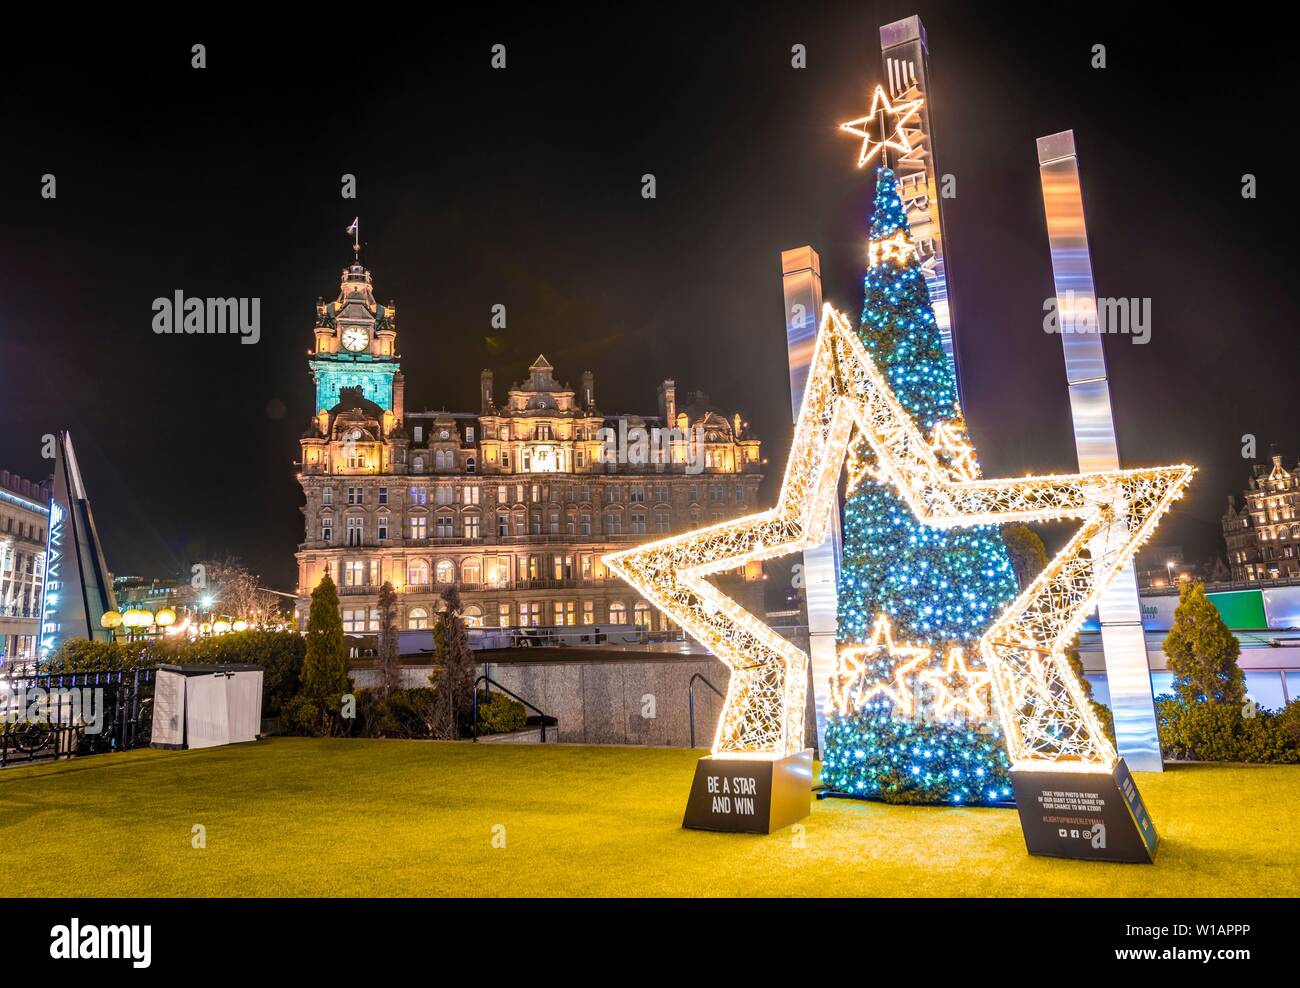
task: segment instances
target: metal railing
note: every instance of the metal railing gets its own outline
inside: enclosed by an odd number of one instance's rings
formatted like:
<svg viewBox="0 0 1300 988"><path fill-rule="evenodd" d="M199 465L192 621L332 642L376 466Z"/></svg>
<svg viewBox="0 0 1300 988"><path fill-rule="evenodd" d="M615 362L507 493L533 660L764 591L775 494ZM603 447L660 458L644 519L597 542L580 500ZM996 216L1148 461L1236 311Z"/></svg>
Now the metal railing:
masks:
<svg viewBox="0 0 1300 988"><path fill-rule="evenodd" d="M559 719L546 714L533 704L503 686L484 673L475 680L473 690L472 713L472 741L477 742L479 734L478 728L479 724L478 708L479 704L479 683L485 683L484 692L490 694L490 686L496 686L498 690L536 713L539 721L540 735L540 743L545 743L547 728L553 725L556 730L556 743L559 739Z"/></svg>
<svg viewBox="0 0 1300 988"><path fill-rule="evenodd" d="M13 763L74 757L148 746L151 738L153 668L127 670L11 676L0 681L0 768Z"/></svg>
<svg viewBox="0 0 1300 988"><path fill-rule="evenodd" d="M701 681L707 686L720 698L724 698L724 694L701 673L696 672L691 678L688 687L689 718L690 734L690 746L693 750L696 746L695 715L695 680Z"/></svg>
<svg viewBox="0 0 1300 988"><path fill-rule="evenodd" d="M471 629L471 647L478 649L521 648L567 646L644 644L679 640L683 637L678 631L651 631L648 626L636 624L602 624L598 625L569 625L490 627Z"/></svg>

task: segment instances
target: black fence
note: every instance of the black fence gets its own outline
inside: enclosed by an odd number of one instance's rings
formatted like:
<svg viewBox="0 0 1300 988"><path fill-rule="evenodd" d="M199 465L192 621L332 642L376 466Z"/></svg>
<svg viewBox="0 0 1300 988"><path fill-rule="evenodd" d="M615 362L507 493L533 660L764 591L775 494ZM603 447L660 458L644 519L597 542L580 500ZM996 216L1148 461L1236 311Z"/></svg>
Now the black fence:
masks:
<svg viewBox="0 0 1300 988"><path fill-rule="evenodd" d="M124 671L26 675L0 678L0 766L49 759L67 758L149 746L151 736L154 669L144 668Z"/></svg>

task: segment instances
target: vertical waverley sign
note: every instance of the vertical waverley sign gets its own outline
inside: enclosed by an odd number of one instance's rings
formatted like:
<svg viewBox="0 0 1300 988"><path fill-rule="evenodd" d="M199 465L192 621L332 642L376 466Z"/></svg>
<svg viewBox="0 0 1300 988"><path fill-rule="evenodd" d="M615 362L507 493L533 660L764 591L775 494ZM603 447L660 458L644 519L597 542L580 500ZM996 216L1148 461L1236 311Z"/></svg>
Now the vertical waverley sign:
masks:
<svg viewBox="0 0 1300 988"><path fill-rule="evenodd" d="M59 619L58 606L63 588L63 548L66 516L63 508L53 497L50 503L41 604L40 655L43 659L54 651L62 637L62 625Z"/></svg>
<svg viewBox="0 0 1300 988"><path fill-rule="evenodd" d="M111 634L100 625L105 611L116 609L111 582L69 433L58 434L40 610L41 616L39 659L46 660L68 639L107 640Z"/></svg>
<svg viewBox="0 0 1300 988"><path fill-rule="evenodd" d="M880 27L882 58L887 90L892 101L922 101L903 129L909 150L890 154L890 163L897 176L897 187L925 277L942 343L960 387L952 312L950 306L942 229L941 200L945 192L938 172L931 116L933 95L930 86L926 32L919 16L912 16Z"/></svg>

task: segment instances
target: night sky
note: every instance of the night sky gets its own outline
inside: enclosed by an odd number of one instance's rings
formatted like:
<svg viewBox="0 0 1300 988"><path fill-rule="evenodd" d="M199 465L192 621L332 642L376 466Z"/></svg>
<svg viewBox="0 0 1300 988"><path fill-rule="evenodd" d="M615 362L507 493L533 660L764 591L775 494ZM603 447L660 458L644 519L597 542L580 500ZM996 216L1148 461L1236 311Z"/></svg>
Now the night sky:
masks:
<svg viewBox="0 0 1300 988"><path fill-rule="evenodd" d="M956 175L957 198L944 203L950 278L968 415L987 476L1075 468L1060 339L1041 328L1052 285L1034 138L1068 128L1076 130L1098 294L1153 299L1152 341L1106 340L1124 466L1191 461L1203 470L1159 535L1198 558L1223 553L1218 517L1249 475L1240 440L1246 432L1295 461L1294 222L1298 205L1271 130L1289 129L1297 95L1285 36L1185 10L1171 26L1122 6L1000 13L991 5L908 2L598 8L492 15L481 24L321 17L331 32L193 29L167 36L9 46L4 66L0 333L0 466L35 480L49 474L39 437L62 427L72 431L111 570L168 577L209 556L239 555L274 586L291 590L302 521L292 463L312 409L307 357L317 296L332 299L351 248L345 228L357 213L379 301L396 300L408 408L475 410L479 369L494 368L499 398L540 351L571 384L590 368L603 411L654 413L661 378L748 416L769 455L766 504L774 496L791 431L779 251L810 242L821 252L826 299L858 317L872 182L837 123L862 114L881 75L878 25L919 12L928 28L939 171ZM226 336L155 336L150 303L179 289L191 296L260 296L263 339L253 347ZM489 68L489 47L507 44L508 69ZM207 44L208 68L190 68L190 46ZM342 174L357 175L357 201L340 198ZM1241 198L1242 174L1258 176L1259 199ZM792 44L807 45L808 68L790 68ZM1106 44L1108 68L1091 69L1091 45ZM41 199L42 174L57 176L57 200ZM655 174L659 198L642 199L640 177ZM508 328L490 328L491 306L507 306Z"/></svg>

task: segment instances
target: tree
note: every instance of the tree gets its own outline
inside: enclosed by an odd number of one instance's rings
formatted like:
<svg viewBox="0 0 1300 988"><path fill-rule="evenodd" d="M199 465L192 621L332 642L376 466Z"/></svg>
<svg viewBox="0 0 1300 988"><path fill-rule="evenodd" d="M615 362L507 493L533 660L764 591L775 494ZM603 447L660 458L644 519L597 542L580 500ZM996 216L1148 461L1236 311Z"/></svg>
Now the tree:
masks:
<svg viewBox="0 0 1300 988"><path fill-rule="evenodd" d="M1076 633L1074 640L1066 650L1065 655L1067 661L1077 679L1083 693L1109 740L1114 744L1115 740L1113 713L1109 707L1095 700L1093 686L1087 678L1079 650L1079 634Z"/></svg>
<svg viewBox="0 0 1300 988"><path fill-rule="evenodd" d="M1206 595L1203 583L1198 581L1183 585L1171 629L1163 644L1169 670L1174 674L1174 690L1185 704L1203 701L1240 705L1245 699L1244 675L1237 663L1241 645L1224 622L1218 610Z"/></svg>
<svg viewBox="0 0 1300 988"><path fill-rule="evenodd" d="M1001 534L1012 564L1019 585L1022 590L1048 565L1048 559L1042 538L1031 528L1023 522L1002 526Z"/></svg>
<svg viewBox="0 0 1300 988"><path fill-rule="evenodd" d="M438 691L438 715L439 735L448 738L459 738L459 729L471 707L475 665L466 627L462 617L463 605L454 584L447 587L441 595L443 607L434 625L435 658L438 668L431 677Z"/></svg>
<svg viewBox="0 0 1300 988"><path fill-rule="evenodd" d="M262 625L281 608L276 595L261 587L260 578L249 570L237 557L228 556L223 559L204 560L197 566L182 599L185 604L196 611L214 613L248 621L250 625Z"/></svg>
<svg viewBox="0 0 1300 988"><path fill-rule="evenodd" d="M843 522L843 557L838 586L839 644L868 643L880 615L889 619L895 643L931 649L926 666L915 672L941 676L953 647L962 647L968 668L984 671L975 642L1018 591L1015 570L997 527L945 529L923 525L891 486L867 477L846 498ZM910 682L924 702L906 706L876 692L870 701L829 717L822 777L833 789L856 796L909 803L989 803L1010 799L1009 764L991 696L984 689L984 717L958 715L952 706L941 720L933 680L917 674ZM939 457L954 469L969 450L952 367L944 351L924 277L891 169L878 169L870 233L873 261L864 278L865 298L858 333L867 351L923 434L940 439L935 426L945 425L946 442ZM887 680L898 660L884 655L869 672Z"/></svg>
<svg viewBox="0 0 1300 988"><path fill-rule="evenodd" d="M401 688L401 672L399 642L397 624L398 603L396 591L390 582L385 581L380 591L378 599L379 632L378 647L378 665L380 674L382 695L386 699L397 689Z"/></svg>
<svg viewBox="0 0 1300 988"><path fill-rule="evenodd" d="M306 651L302 670L303 693L312 700L323 700L341 695L350 691L350 684L347 676L344 637L336 588L327 572L312 593L306 638Z"/></svg>

